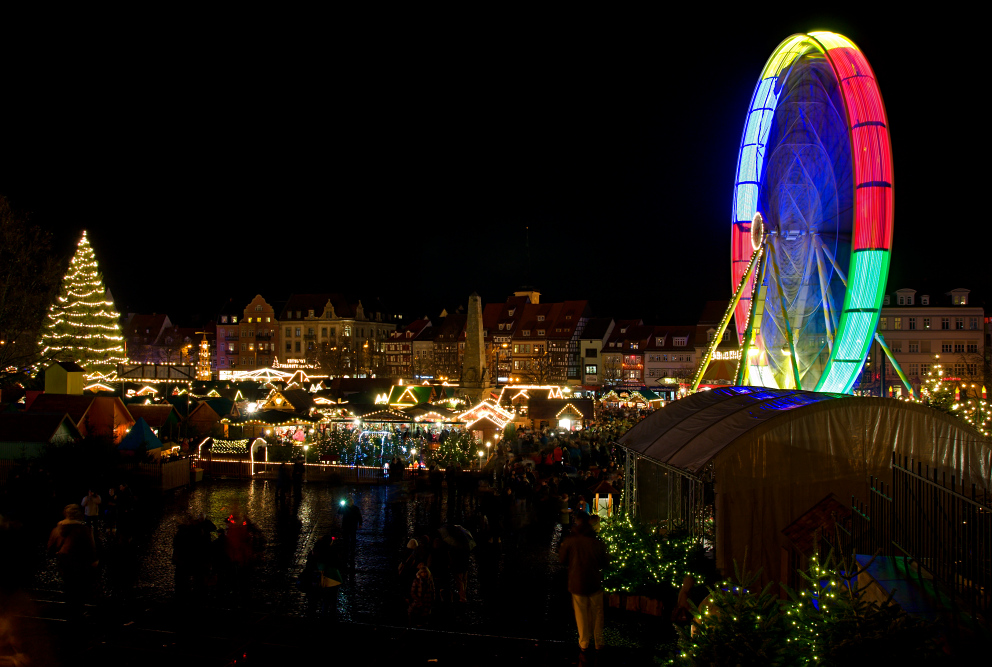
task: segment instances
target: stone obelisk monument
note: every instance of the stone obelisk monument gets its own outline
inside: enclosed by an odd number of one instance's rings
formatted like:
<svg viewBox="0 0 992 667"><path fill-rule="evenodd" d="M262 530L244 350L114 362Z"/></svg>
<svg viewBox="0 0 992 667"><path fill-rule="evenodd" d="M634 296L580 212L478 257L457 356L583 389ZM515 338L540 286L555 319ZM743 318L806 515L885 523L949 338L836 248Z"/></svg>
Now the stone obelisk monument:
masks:
<svg viewBox="0 0 992 667"><path fill-rule="evenodd" d="M466 341L462 367L460 386L466 397L474 404L488 395L489 381L485 359L481 297L477 293L473 292L468 301L466 328Z"/></svg>

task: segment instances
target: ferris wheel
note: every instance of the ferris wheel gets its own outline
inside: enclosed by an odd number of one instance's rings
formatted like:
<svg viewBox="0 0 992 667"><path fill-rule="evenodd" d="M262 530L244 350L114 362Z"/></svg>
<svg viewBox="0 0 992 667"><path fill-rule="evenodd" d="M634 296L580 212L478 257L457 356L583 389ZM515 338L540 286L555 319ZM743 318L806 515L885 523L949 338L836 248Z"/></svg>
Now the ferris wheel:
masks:
<svg viewBox="0 0 992 667"><path fill-rule="evenodd" d="M735 319L741 348L736 384L848 393L862 368L877 326L889 268L893 226L893 189L892 158L886 113L873 71L858 47L841 35L826 31L790 36L777 47L764 67L748 109L735 177L731 231L732 277L735 296L695 380L696 386L731 317Z"/></svg>

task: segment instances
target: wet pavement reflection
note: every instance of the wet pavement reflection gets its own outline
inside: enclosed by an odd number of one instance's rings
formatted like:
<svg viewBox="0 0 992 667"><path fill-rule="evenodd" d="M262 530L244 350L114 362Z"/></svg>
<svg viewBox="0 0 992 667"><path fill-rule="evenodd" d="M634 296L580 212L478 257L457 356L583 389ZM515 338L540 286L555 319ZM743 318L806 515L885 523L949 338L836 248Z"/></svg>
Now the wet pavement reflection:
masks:
<svg viewBox="0 0 992 667"><path fill-rule="evenodd" d="M102 586L105 597L138 608L174 600L173 540L180 523L201 514L220 527L228 516L247 516L265 538L256 562L243 573L243 585L228 594L210 593L189 601L206 606L300 617L328 616L344 622L407 625L407 609L397 571L409 539L433 532L444 523L464 524L479 500L479 496L455 497L415 491L412 481L400 486L330 486L323 483L304 483L300 492L278 499L274 480L218 480L167 495L158 511L147 511L135 527L133 543L123 544L104 532L100 537ZM428 623L430 628L542 639L572 639L574 624L563 572L559 569L555 551L562 529L552 521L539 519L533 507L514 508L508 519L503 541L488 550L485 544L475 550L469 569L467 602L436 605ZM299 584L310 551L325 533L341 536L341 501L352 498L364 517L357 535L353 568L347 568L331 607L322 610L314 592L306 592ZM48 564L37 573L36 589L58 589L58 577L50 560L42 558Z"/></svg>

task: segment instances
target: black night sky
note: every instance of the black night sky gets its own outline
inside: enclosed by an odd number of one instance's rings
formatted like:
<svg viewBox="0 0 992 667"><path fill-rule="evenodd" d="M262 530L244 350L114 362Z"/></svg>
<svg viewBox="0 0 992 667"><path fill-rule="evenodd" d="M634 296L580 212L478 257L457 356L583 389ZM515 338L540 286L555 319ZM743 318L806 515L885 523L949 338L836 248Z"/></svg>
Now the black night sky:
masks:
<svg viewBox="0 0 992 667"><path fill-rule="evenodd" d="M523 283L533 284L550 300L590 298L596 315L646 318L656 323L692 321L705 299L729 297L729 225L732 183L745 112L762 65L779 42L792 33L821 28L843 33L860 45L875 69L888 110L895 157L896 223L891 287L969 288L988 292L974 166L985 143L962 118L974 107L980 48L957 17L839 14L794 10L728 16L713 5L699 14L440 15L290 18L260 17L212 25L179 17L92 39L37 41L9 63L0 192L52 233L65 253L87 228L121 311L166 312L178 319L212 317L230 296L244 303L257 292L276 302L294 292L338 291L382 299L395 311L418 316L456 307L475 289L487 301L502 300Z"/></svg>

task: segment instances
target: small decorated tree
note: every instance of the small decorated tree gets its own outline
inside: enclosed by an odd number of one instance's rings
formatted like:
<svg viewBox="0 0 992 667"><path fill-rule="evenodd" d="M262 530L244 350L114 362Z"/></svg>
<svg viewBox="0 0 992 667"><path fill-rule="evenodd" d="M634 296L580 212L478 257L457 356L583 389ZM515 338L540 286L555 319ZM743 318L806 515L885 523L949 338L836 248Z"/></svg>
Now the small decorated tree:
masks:
<svg viewBox="0 0 992 667"><path fill-rule="evenodd" d="M126 362L123 345L123 338L118 320L120 315L106 296L107 292L92 248L84 231L77 250L63 279L58 296L49 309L41 340L42 356L76 362L90 372L109 373L116 370L117 364Z"/></svg>

